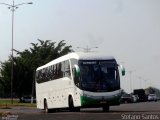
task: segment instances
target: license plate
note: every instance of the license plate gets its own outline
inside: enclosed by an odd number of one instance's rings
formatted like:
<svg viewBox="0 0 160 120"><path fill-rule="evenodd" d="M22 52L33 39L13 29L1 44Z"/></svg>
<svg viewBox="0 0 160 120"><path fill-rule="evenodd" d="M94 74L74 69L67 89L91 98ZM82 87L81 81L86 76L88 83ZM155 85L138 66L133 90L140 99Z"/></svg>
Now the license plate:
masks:
<svg viewBox="0 0 160 120"><path fill-rule="evenodd" d="M104 101L100 101L101 104L106 104L108 102Z"/></svg>

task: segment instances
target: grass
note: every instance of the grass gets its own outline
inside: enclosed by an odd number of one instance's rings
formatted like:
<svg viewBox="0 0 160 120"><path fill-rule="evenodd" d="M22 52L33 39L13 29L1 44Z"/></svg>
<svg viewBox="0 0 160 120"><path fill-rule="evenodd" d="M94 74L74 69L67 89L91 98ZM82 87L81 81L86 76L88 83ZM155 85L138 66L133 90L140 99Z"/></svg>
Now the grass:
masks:
<svg viewBox="0 0 160 120"><path fill-rule="evenodd" d="M2 114L4 113L0 112L0 116L2 116Z"/></svg>
<svg viewBox="0 0 160 120"><path fill-rule="evenodd" d="M14 99L13 101L13 105L10 99L0 99L0 109L12 109L10 108L19 106L26 107L36 107L36 105L34 102L33 104L29 103L20 103L18 99ZM0 118L4 113L6 112L0 112Z"/></svg>
<svg viewBox="0 0 160 120"><path fill-rule="evenodd" d="M12 113L8 111L4 112L0 112L0 116L7 117L8 115L12 115ZM7 118L7 120L8 120L8 119Z"/></svg>
<svg viewBox="0 0 160 120"><path fill-rule="evenodd" d="M19 106L28 107L36 107L36 105L34 102L33 104L29 103L20 103L19 100L15 99L13 100L13 104L12 104L10 99L0 99L0 109L9 109L15 106ZM1 114L1 113L0 112L0 114Z"/></svg>
<svg viewBox="0 0 160 120"><path fill-rule="evenodd" d="M36 105L34 102L33 104L29 103L20 103L18 99L14 99L13 101L13 105L10 99L0 99L0 109L12 109L10 108L19 106L26 107L36 107ZM0 118L4 113L6 112L0 112Z"/></svg>

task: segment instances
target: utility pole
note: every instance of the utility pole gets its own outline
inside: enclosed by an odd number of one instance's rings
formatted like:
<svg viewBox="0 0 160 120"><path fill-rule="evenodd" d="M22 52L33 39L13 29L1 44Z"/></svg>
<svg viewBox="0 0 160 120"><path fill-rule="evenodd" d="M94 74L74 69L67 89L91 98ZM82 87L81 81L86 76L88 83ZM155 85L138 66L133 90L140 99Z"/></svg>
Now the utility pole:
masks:
<svg viewBox="0 0 160 120"><path fill-rule="evenodd" d="M132 70L128 71L128 72L130 76L130 91L132 94L133 89L132 88L132 73L136 71L135 70Z"/></svg>
<svg viewBox="0 0 160 120"><path fill-rule="evenodd" d="M19 6L26 4L34 4L31 2L16 4L15 4L14 0L12 2L12 4L2 3L0 3L1 4L9 7L7 8L10 9L12 13L12 41L11 39L12 43L12 52L11 56L12 60L11 75L11 102L13 105L13 82L14 74L13 76L14 70L14 60L13 59L14 55L13 57L13 52L14 48L13 50L14 36L14 14L15 10L19 8Z"/></svg>
<svg viewBox="0 0 160 120"><path fill-rule="evenodd" d="M87 44L86 48L82 47L76 47L79 49L83 49L85 53L86 52L90 52L92 50L90 49L99 48L97 47L91 47L89 48Z"/></svg>

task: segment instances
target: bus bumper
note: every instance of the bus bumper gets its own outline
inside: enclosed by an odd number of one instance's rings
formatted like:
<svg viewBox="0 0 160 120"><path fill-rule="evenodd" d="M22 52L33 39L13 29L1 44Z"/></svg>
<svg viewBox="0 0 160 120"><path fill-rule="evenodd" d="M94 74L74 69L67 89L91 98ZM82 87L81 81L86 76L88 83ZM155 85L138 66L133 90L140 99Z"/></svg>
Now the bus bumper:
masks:
<svg viewBox="0 0 160 120"><path fill-rule="evenodd" d="M112 106L116 105L120 105L120 99L121 95L116 95L118 96L113 96L109 98L105 99L107 98L103 97L103 96L97 99L92 97L86 96L81 96L81 106L84 107L98 107L99 106L100 107L105 105Z"/></svg>

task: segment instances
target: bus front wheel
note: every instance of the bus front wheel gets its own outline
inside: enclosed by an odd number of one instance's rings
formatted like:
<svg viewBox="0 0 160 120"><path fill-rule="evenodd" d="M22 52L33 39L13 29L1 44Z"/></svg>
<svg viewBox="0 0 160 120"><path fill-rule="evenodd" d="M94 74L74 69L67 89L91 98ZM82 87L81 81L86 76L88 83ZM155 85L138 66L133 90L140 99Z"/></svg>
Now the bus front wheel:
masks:
<svg viewBox="0 0 160 120"><path fill-rule="evenodd" d="M103 105L103 112L108 112L110 108L109 105L105 105L104 107Z"/></svg>
<svg viewBox="0 0 160 120"><path fill-rule="evenodd" d="M74 110L74 108L73 99L70 95L69 98L69 109L72 113Z"/></svg>
<svg viewBox="0 0 160 120"><path fill-rule="evenodd" d="M80 108L78 107L74 107L73 99L72 96L69 96L69 110L72 112L79 112L80 110Z"/></svg>

